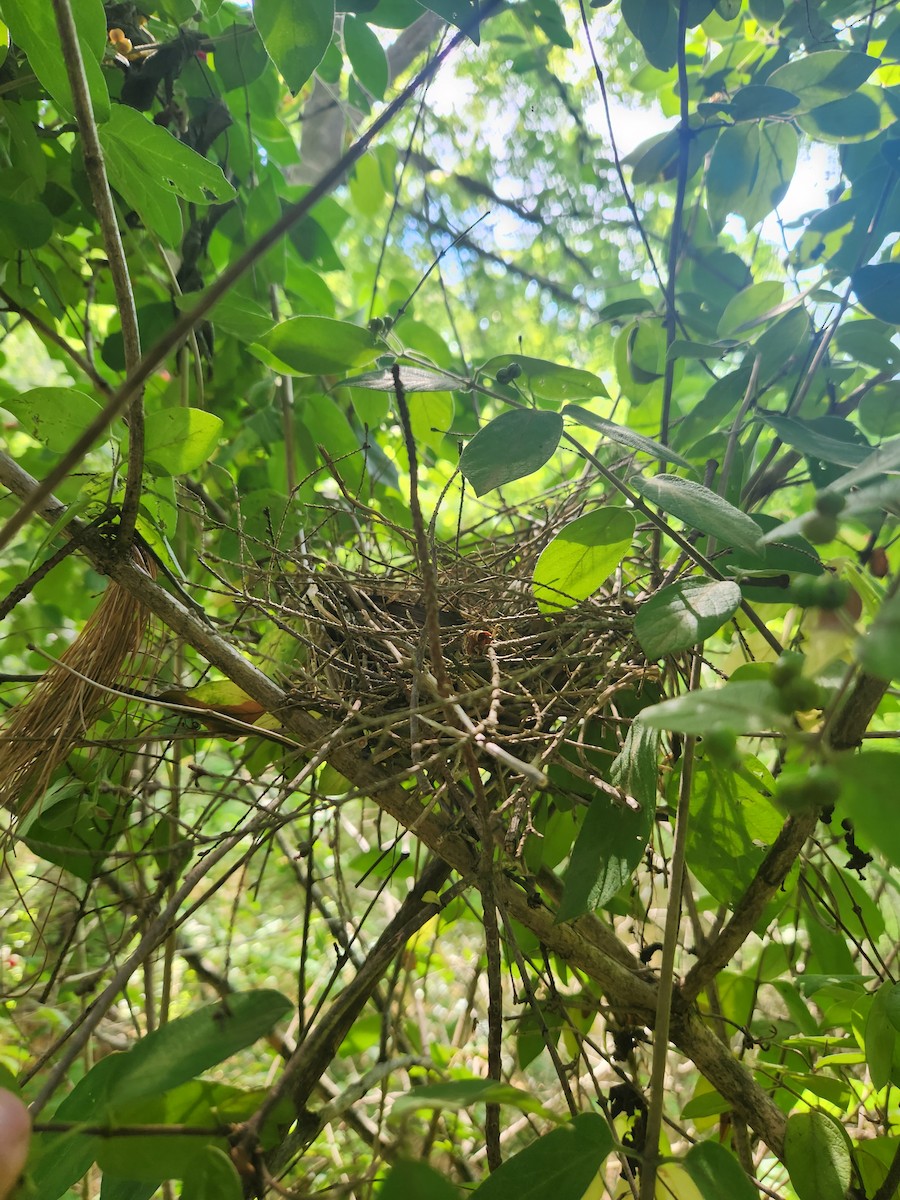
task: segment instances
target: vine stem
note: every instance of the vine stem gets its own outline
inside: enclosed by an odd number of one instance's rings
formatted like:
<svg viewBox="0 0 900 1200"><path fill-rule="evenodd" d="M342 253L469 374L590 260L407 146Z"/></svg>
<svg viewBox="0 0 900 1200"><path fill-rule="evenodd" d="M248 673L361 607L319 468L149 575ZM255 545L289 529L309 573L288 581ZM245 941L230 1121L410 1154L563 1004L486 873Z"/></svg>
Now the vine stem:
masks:
<svg viewBox="0 0 900 1200"><path fill-rule="evenodd" d="M85 168L110 270L122 328L125 368L128 375L136 371L141 361L141 343L133 289L106 169L83 58L70 0L52 0L64 61L73 98L73 107L82 141ZM128 408L129 443L127 473L118 534L120 545L127 547L132 542L141 497L144 453L143 387L138 385L119 411Z"/></svg>
<svg viewBox="0 0 900 1200"><path fill-rule="evenodd" d="M505 0L484 0L477 18L465 26L440 53L430 60L341 157L299 201L287 207L281 217L211 283L194 306L183 314L143 356L96 417L17 511L0 530L1 550L51 495L56 487L74 471L95 441L104 435L110 423L120 416L167 357L229 291L290 229L307 216L318 201L328 195L415 93L434 76L443 64L469 35L469 31L500 8Z"/></svg>
<svg viewBox="0 0 900 1200"><path fill-rule="evenodd" d="M660 1161L659 1144L662 1126L671 1011L675 988L674 980L686 860L686 850L696 737L690 736L685 739L678 799L667 911L658 987L649 1102L645 1139L646 1155L641 1176L640 1200L654 1200L658 1165ZM695 647L691 668L689 687L693 692L699 688L702 657L702 646Z"/></svg>

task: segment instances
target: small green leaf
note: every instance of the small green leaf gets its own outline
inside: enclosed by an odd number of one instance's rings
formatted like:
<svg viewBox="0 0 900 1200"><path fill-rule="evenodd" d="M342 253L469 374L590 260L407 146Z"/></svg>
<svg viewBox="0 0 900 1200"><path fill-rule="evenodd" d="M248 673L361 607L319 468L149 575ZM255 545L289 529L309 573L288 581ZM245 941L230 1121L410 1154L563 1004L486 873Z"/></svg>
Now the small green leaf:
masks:
<svg viewBox="0 0 900 1200"><path fill-rule="evenodd" d="M795 1114L788 1118L785 1136L785 1160L792 1184L800 1200L844 1200L852 1175L852 1160L846 1133L836 1121L818 1109Z"/></svg>
<svg viewBox="0 0 900 1200"><path fill-rule="evenodd" d="M719 539L725 547L736 547L762 558L764 551L762 535L759 527L752 519L709 489L695 482L668 474L647 479L639 478L633 484L643 497L693 528Z"/></svg>
<svg viewBox="0 0 900 1200"><path fill-rule="evenodd" d="M387 87L389 75L387 58L378 38L365 21L361 17L349 16L345 18L343 32L345 49L356 77L365 89L376 99L381 100Z"/></svg>
<svg viewBox="0 0 900 1200"><path fill-rule="evenodd" d="M148 414L145 423L145 460L149 468L166 475L181 475L194 470L206 462L217 446L223 426L221 418L203 410L187 408L171 408Z"/></svg>
<svg viewBox="0 0 900 1200"><path fill-rule="evenodd" d="M570 417L602 434L610 441L647 454L653 457L688 469L692 469L689 463L678 454L650 438L596 415L577 405L568 405L562 411L563 417Z"/></svg>
<svg viewBox="0 0 900 1200"><path fill-rule="evenodd" d="M380 347L369 330L350 323L315 315L302 315L282 322L249 348L265 362L275 361L285 373L301 375L335 374L366 365L374 360L380 352Z"/></svg>
<svg viewBox="0 0 900 1200"><path fill-rule="evenodd" d="M658 772L656 754L659 734L637 720L632 724L621 752L613 762L611 780L636 802L635 808L598 790L593 796L584 821L576 839L565 876L563 893L555 919L557 923L568 921L602 906L621 890L642 858L653 827Z"/></svg>
<svg viewBox="0 0 900 1200"><path fill-rule="evenodd" d="M334 0L305 0L299 4L294 0L255 0L253 7L254 22L268 53L290 90L295 94L305 84L321 61L331 41L334 24Z"/></svg>
<svg viewBox="0 0 900 1200"><path fill-rule="evenodd" d="M460 471L471 484L477 496L531 474L548 461L557 448L563 429L563 419L559 413L541 410L515 409L503 413L484 426L467 444L460 458Z"/></svg>
<svg viewBox="0 0 900 1200"><path fill-rule="evenodd" d="M712 1141L703 1141L692 1146L684 1160L684 1166L704 1200L758 1200L759 1194L733 1154L722 1145Z"/></svg>
<svg viewBox="0 0 900 1200"><path fill-rule="evenodd" d="M723 687L690 692L643 710L640 719L651 727L698 735L714 730L730 730L737 734L748 734L768 729L781 729L790 723L779 704L779 693L768 681L753 680L726 683Z"/></svg>
<svg viewBox="0 0 900 1200"><path fill-rule="evenodd" d="M533 580L534 594L542 612L554 612L571 606L595 593L611 575L631 546L635 527L635 517L622 508L605 507L586 514L565 526L544 549L535 566Z"/></svg>
<svg viewBox="0 0 900 1200"><path fill-rule="evenodd" d="M741 602L741 589L736 583L729 581L713 581L703 578L691 578L662 589L641 605L635 620L635 634L648 659L653 660L685 650L704 641L721 627L737 610Z"/></svg>
<svg viewBox="0 0 900 1200"><path fill-rule="evenodd" d="M415 1087L394 1101L391 1111L391 1119L396 1118L410 1112L425 1109L459 1111L477 1103L508 1104L530 1113L544 1113L543 1107L537 1099L529 1093L508 1084L488 1079L471 1078Z"/></svg>
<svg viewBox="0 0 900 1200"><path fill-rule="evenodd" d="M548 1133L506 1161L470 1194L481 1200L508 1200L511 1196L519 1200L581 1200L611 1151L614 1144L607 1123L599 1114L588 1112L578 1115L569 1123Z"/></svg>
<svg viewBox="0 0 900 1200"><path fill-rule="evenodd" d="M461 1192L443 1176L425 1162L401 1159L393 1163L378 1194L378 1200L460 1200Z"/></svg>
<svg viewBox="0 0 900 1200"><path fill-rule="evenodd" d="M822 50L804 56L777 68L768 76L767 85L788 90L796 95L803 110L812 109L855 92L881 63L879 59L859 52L839 50Z"/></svg>
<svg viewBox="0 0 900 1200"><path fill-rule="evenodd" d="M181 1200L243 1200L244 1189L236 1169L229 1156L220 1148L206 1145L198 1153L193 1169L185 1176L180 1193Z"/></svg>
<svg viewBox="0 0 900 1200"><path fill-rule="evenodd" d="M492 358L480 368L478 374L496 379L498 372L515 365L522 370L516 377L517 386L524 392L530 391L534 396L549 400L564 401L584 400L596 397L608 397L608 391L600 378L591 372L521 355L507 354Z"/></svg>
<svg viewBox="0 0 900 1200"><path fill-rule="evenodd" d="M892 262L870 264L859 268L851 277L852 286L861 305L875 317L892 325L900 325L900 263Z"/></svg>
<svg viewBox="0 0 900 1200"><path fill-rule="evenodd" d="M0 254L8 258L14 258L20 251L36 249L46 244L53 235L53 219L49 211L41 201L22 202L4 195L0 201Z"/></svg>
<svg viewBox="0 0 900 1200"><path fill-rule="evenodd" d="M75 389L56 387L43 387L33 389L2 401L2 406L15 416L31 436L55 453L62 453L68 450L80 435L101 412L100 405L88 395Z"/></svg>

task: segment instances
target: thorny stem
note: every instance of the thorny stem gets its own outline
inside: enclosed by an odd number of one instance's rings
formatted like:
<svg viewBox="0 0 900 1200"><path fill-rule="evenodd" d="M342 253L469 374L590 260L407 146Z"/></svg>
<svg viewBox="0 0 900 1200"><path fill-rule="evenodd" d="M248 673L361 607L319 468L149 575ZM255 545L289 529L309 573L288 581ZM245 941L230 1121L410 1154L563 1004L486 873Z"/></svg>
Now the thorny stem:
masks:
<svg viewBox="0 0 900 1200"><path fill-rule="evenodd" d="M133 373L141 361L140 335L132 285L106 169L78 35L69 0L52 0L65 65L73 97L73 105L82 141L85 168L110 270L122 328L126 372ZM144 436L143 390L139 387L134 389L127 402L129 434L128 466L118 534L120 545L127 548L133 539L142 489Z"/></svg>

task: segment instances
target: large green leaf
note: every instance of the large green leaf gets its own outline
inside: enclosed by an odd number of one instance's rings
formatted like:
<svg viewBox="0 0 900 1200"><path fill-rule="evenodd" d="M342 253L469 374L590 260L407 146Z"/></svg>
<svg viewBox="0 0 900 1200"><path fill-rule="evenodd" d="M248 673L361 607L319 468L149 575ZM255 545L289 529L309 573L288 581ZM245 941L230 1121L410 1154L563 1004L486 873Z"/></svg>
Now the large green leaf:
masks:
<svg viewBox="0 0 900 1200"><path fill-rule="evenodd" d="M425 368L404 363L399 366L400 379L405 393L454 391L463 386L465 382L463 378L432 368ZM345 384L370 390L392 392L396 390L392 370L383 370L368 373L345 380Z"/></svg>
<svg viewBox="0 0 900 1200"><path fill-rule="evenodd" d="M653 828L658 773L657 758L659 733L638 721L632 723L622 749L612 766L611 779L636 805L616 800L598 789L592 797L586 816L577 837L565 877L563 893L556 916L556 922L564 922L601 907L625 886L642 857Z"/></svg>
<svg viewBox="0 0 900 1200"><path fill-rule="evenodd" d="M461 1192L442 1175L426 1163L418 1160L398 1159L391 1167L378 1194L378 1200L460 1200Z"/></svg>
<svg viewBox="0 0 900 1200"><path fill-rule="evenodd" d="M730 682L719 688L709 688L687 693L643 710L640 719L652 727L696 735L719 730L731 731L737 734L748 734L769 729L783 729L789 720L780 708L778 692L770 682L758 680Z"/></svg>
<svg viewBox="0 0 900 1200"><path fill-rule="evenodd" d="M283 322L275 327L250 348L257 356L287 373L302 375L335 374L366 365L378 356L380 347L372 333L366 328L327 317L314 315L301 315Z"/></svg>
<svg viewBox="0 0 900 1200"><path fill-rule="evenodd" d="M848 467L857 466L871 454L871 447L855 442L843 441L821 432L814 424L799 419L765 411L760 409L758 413L761 419L774 430L782 441L810 457L826 462Z"/></svg>
<svg viewBox="0 0 900 1200"><path fill-rule="evenodd" d="M888 980L879 987L872 1002L866 1022L864 1039L866 1060L873 1086L877 1089L885 1087L896 1074L894 1063L898 1044L896 1020L897 1005L900 1000L900 986Z"/></svg>
<svg viewBox="0 0 900 1200"><path fill-rule="evenodd" d="M110 182L147 225L169 245L179 245L182 234L182 219L177 196L194 204L207 205L214 201L222 202L232 198L236 193L218 165L209 161L163 128L127 105L115 105L107 124L101 127L100 136Z"/></svg>
<svg viewBox="0 0 900 1200"><path fill-rule="evenodd" d="M471 484L477 496L533 473L548 461L557 448L563 429L563 420L561 414L544 410L514 409L501 414L486 425L468 442L460 458L460 471Z"/></svg>
<svg viewBox="0 0 900 1200"><path fill-rule="evenodd" d="M733 581L713 581L703 578L690 578L662 589L641 605L635 620L635 634L648 659L652 660L687 649L703 641L717 631L737 610L741 602L741 588Z"/></svg>
<svg viewBox="0 0 900 1200"><path fill-rule="evenodd" d="M180 1193L180 1200L242 1200L245 1194L241 1179L228 1153L218 1147L205 1146L198 1153L191 1171L185 1176Z"/></svg>
<svg viewBox="0 0 900 1200"><path fill-rule="evenodd" d="M216 448L223 428L223 419L203 410L188 408L171 408L148 414L145 423L145 460L149 468L161 474L180 475L194 470L206 462Z"/></svg>
<svg viewBox="0 0 900 1200"><path fill-rule="evenodd" d="M900 263L891 262L861 266L851 277L852 286L861 305L875 317L892 325L900 325Z"/></svg>
<svg viewBox="0 0 900 1200"><path fill-rule="evenodd" d="M27 54L29 65L55 102L65 114L75 115L65 61L60 44L52 5L31 0L3 0L3 15L13 40ZM110 119L110 99L101 63L107 39L107 24L102 0L70 0L86 74L95 119L101 123Z"/></svg>
<svg viewBox="0 0 900 1200"><path fill-rule="evenodd" d="M608 397L608 391L600 378L591 372L543 360L515 354L504 354L491 359L480 368L478 374L503 382L503 374L497 379L498 373L513 371L512 377L519 389L544 399L562 401L584 400L596 397ZM520 372L515 373L516 366Z"/></svg>
<svg viewBox="0 0 900 1200"><path fill-rule="evenodd" d="M345 18L343 32L345 50L358 80L375 99L382 99L388 83L389 71L387 58L379 40L365 21L358 17L349 16Z"/></svg>
<svg viewBox="0 0 900 1200"><path fill-rule="evenodd" d="M89 396L75 389L56 387L43 387L30 390L2 401L3 407L17 417L25 429L37 440L53 452L62 453L69 449L83 431L87 428L100 412L100 406Z"/></svg>
<svg viewBox="0 0 900 1200"><path fill-rule="evenodd" d="M502 1164L471 1194L482 1200L564 1200L581 1200L614 1146L607 1121L597 1113L586 1112L578 1115L568 1124L546 1134Z"/></svg>
<svg viewBox="0 0 900 1200"><path fill-rule="evenodd" d="M704 486L671 474L665 474L648 479L638 478L632 483L643 497L693 528L717 538L726 547L736 547L761 557L763 553L762 533L753 519Z"/></svg>
<svg viewBox="0 0 900 1200"><path fill-rule="evenodd" d="M885 797L892 795L900 769L900 755L884 750L867 750L860 754L851 754L838 761L836 768L841 780L840 811L852 820L858 840L866 846L879 850L896 868L900 868L900 823L886 818Z"/></svg>
<svg viewBox="0 0 900 1200"><path fill-rule="evenodd" d="M432 11L445 20L459 28L465 29L467 34L476 45L480 43L480 26L477 19L479 10L478 0L421 0L423 7Z"/></svg>
<svg viewBox="0 0 900 1200"><path fill-rule="evenodd" d="M552 612L570 607L596 592L610 576L631 547L635 525L635 517L625 509L605 507L586 514L565 526L544 549L535 566L533 578L534 593L541 611Z"/></svg>
<svg viewBox="0 0 900 1200"><path fill-rule="evenodd" d="M742 1168L734 1155L721 1144L713 1141L704 1141L693 1145L684 1159L684 1167L702 1195L703 1200L757 1200L759 1193Z"/></svg>
<svg viewBox="0 0 900 1200"><path fill-rule="evenodd" d="M331 41L334 25L334 0L303 0L302 4L294 0L254 0L253 7L254 22L269 55L289 88L295 95L310 77L322 59Z"/></svg>
<svg viewBox="0 0 900 1200"><path fill-rule="evenodd" d="M768 86L781 88L794 93L798 98L801 110L813 109L855 92L880 64L879 59L856 51L822 50L802 57L775 69L766 80Z"/></svg>
<svg viewBox="0 0 900 1200"><path fill-rule="evenodd" d="M653 457L691 470L690 463L675 452L652 439L630 429L598 416L577 405L568 405L562 411L563 417L571 417L581 424L599 432L610 441L647 454Z"/></svg>
<svg viewBox="0 0 900 1200"><path fill-rule="evenodd" d="M852 1178L852 1163L849 1140L841 1125L831 1117L817 1109L795 1114L788 1119L785 1135L785 1159L791 1182L800 1200L844 1200Z"/></svg>
<svg viewBox="0 0 900 1200"><path fill-rule="evenodd" d="M900 677L900 595L895 594L885 601L869 629L860 641L857 650L857 658L864 670L880 679L891 680Z"/></svg>
<svg viewBox="0 0 900 1200"><path fill-rule="evenodd" d="M710 217L716 230L721 230L729 213L734 213L744 218L748 229L753 227L783 199L792 179L797 160L798 136L789 123L770 123L761 124L755 123L740 124L724 129L714 147L706 180Z"/></svg>

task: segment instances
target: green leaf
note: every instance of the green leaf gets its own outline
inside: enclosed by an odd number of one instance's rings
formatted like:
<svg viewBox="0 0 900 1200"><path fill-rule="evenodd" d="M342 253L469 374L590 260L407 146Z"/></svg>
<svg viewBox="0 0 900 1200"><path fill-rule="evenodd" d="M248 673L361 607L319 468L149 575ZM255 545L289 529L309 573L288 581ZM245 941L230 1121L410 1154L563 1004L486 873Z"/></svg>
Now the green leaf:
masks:
<svg viewBox="0 0 900 1200"><path fill-rule="evenodd" d="M177 196L195 204L207 205L213 201L223 202L235 196L234 188L225 178L220 167L206 159L166 130L127 105L115 105L108 121L99 131L110 182L130 207L136 211L145 223L169 245L179 245L182 234L182 218Z"/></svg>
<svg viewBox="0 0 900 1200"><path fill-rule="evenodd" d="M719 321L717 331L720 337L725 337L745 328L749 328L759 322L762 316L779 305L784 293L784 284L778 281L765 281L754 284L738 293L728 304Z"/></svg>
<svg viewBox="0 0 900 1200"><path fill-rule="evenodd" d="M465 29L471 41L476 45L480 44L480 23L476 20L479 11L478 0L421 0L422 6L433 12L458 28Z"/></svg>
<svg viewBox="0 0 900 1200"><path fill-rule="evenodd" d="M539 609L543 612L555 612L569 607L595 593L610 576L631 547L635 526L635 517L622 508L605 507L594 510L569 523L553 538L540 555L534 569L533 586Z"/></svg>
<svg viewBox="0 0 900 1200"><path fill-rule="evenodd" d="M864 670L880 679L891 680L900 677L900 595L896 594L887 599L882 605L872 624L860 641L857 648L857 659Z"/></svg>
<svg viewBox="0 0 900 1200"><path fill-rule="evenodd" d="M599 790L592 796L586 816L575 842L565 876L563 893L555 919L557 923L568 921L604 905L624 887L642 858L653 828L658 771L657 762L658 733L638 721L632 723L623 748L612 766L611 781L636 802L635 808L623 801L619 802Z"/></svg>
<svg viewBox="0 0 900 1200"><path fill-rule="evenodd" d="M803 110L810 110L855 92L880 64L880 59L855 51L823 50L806 55L775 69L767 79L767 86L780 88L795 93Z"/></svg>
<svg viewBox="0 0 900 1200"><path fill-rule="evenodd" d="M203 410L179 407L148 414L145 421L145 460L148 467L163 475L181 475L193 471L207 461L217 447L223 427L223 419Z"/></svg>
<svg viewBox="0 0 900 1200"><path fill-rule="evenodd" d="M363 366L373 361L380 352L380 347L369 330L350 323L316 315L302 315L282 322L249 348L266 363L275 360L276 368L286 373L301 375L334 374Z"/></svg>
<svg viewBox="0 0 900 1200"><path fill-rule="evenodd" d="M101 411L100 405L88 395L75 389L56 387L42 387L33 389L2 401L2 406L15 416L31 436L55 453L62 453L68 450Z"/></svg>
<svg viewBox="0 0 900 1200"><path fill-rule="evenodd" d="M582 400L598 397L608 397L609 393L600 378L591 372L526 356L505 354L492 358L479 369L478 374L496 379L497 372L515 365L520 368L520 374L516 376L516 386L521 390L547 400L566 401Z"/></svg>
<svg viewBox="0 0 900 1200"><path fill-rule="evenodd" d="M244 1190L241 1180L228 1154L218 1147L207 1146L199 1151L194 1167L184 1180L180 1194L180 1200L243 1200Z"/></svg>
<svg viewBox="0 0 900 1200"><path fill-rule="evenodd" d="M751 518L702 485L673 475L660 475L650 479L637 478L632 484L645 499L684 522L689 526L719 539L725 547L734 546L762 558L764 550L761 530Z"/></svg>
<svg viewBox="0 0 900 1200"><path fill-rule="evenodd" d="M893 794L900 765L900 756L887 750L867 750L862 753L849 755L838 760L836 767L841 779L840 809L852 821L860 844L879 850L896 868L900 868L900 823L886 819L885 797Z"/></svg>
<svg viewBox="0 0 900 1200"><path fill-rule="evenodd" d="M72 95L53 11L52 5L28 0L4 0L3 9L4 19L15 44L25 51L30 67L60 109L69 116L74 116ZM72 0L72 10L85 69L95 119L101 123L110 119L110 101L104 73L100 65L107 39L106 17L101 0Z"/></svg>
<svg viewBox="0 0 900 1200"><path fill-rule="evenodd" d="M387 58L379 40L366 22L359 17L347 16L344 22L343 32L345 49L355 75L364 88L376 99L381 100L387 87L389 74Z"/></svg>
<svg viewBox="0 0 900 1200"><path fill-rule="evenodd" d="M426 1162L401 1159L392 1165L378 1194L378 1200L460 1200L461 1192Z"/></svg>
<svg viewBox="0 0 900 1200"><path fill-rule="evenodd" d="M294 0L255 0L253 7L254 22L269 55L292 93L296 94L307 81L322 59L331 41L334 25L334 0L305 0L299 4Z"/></svg>
<svg viewBox="0 0 900 1200"><path fill-rule="evenodd" d="M675 65L678 45L678 24L677 11L668 0L622 0L622 15L627 25L641 45L651 65L661 71L667 71Z"/></svg>
<svg viewBox="0 0 900 1200"><path fill-rule="evenodd" d="M856 270L851 277L851 284L861 305L875 317L892 325L900 325L900 263L892 262L865 265Z"/></svg>
<svg viewBox="0 0 900 1200"><path fill-rule="evenodd" d="M721 627L739 608L741 601L741 588L732 581L713 581L703 578L691 578L662 589L641 605L635 620L635 634L648 659L653 660L688 649L704 641Z"/></svg>
<svg viewBox="0 0 900 1200"><path fill-rule="evenodd" d="M0 254L8 258L13 258L21 251L37 249L49 241L53 233L53 220L50 212L41 201L22 202L5 196L0 199Z"/></svg>
<svg viewBox="0 0 900 1200"><path fill-rule="evenodd" d="M508 1200L511 1196L519 1200L581 1200L611 1151L614 1144L607 1123L599 1114L589 1112L579 1114L570 1123L546 1134L502 1164L471 1194L482 1200Z"/></svg>
<svg viewBox="0 0 900 1200"><path fill-rule="evenodd" d="M733 905L757 875L768 848L776 840L783 824L783 816L766 794L774 789L774 781L766 768L750 755L741 757L738 771L730 766L724 767L702 754L695 762L691 796L691 818L688 836L688 859L692 870L710 895L723 904ZM703 737L713 732L708 724Z"/></svg>
<svg viewBox="0 0 900 1200"><path fill-rule="evenodd" d="M730 111L732 118L736 121L756 120L763 117L788 113L797 106L798 100L796 95L782 88L765 85L750 85L737 90L730 100Z"/></svg>
<svg viewBox="0 0 900 1200"><path fill-rule="evenodd" d="M852 1162L847 1134L835 1120L818 1110L794 1114L788 1118L785 1136L785 1160L792 1184L800 1200L844 1200L852 1175Z"/></svg>
<svg viewBox="0 0 900 1200"><path fill-rule="evenodd" d="M877 990L866 1020L864 1039L866 1060L873 1086L879 1090L892 1081L892 1070L897 1042L896 1010L900 997L900 985L886 980Z"/></svg>
<svg viewBox="0 0 900 1200"><path fill-rule="evenodd" d="M707 176L708 203L710 218L716 231L721 230L729 213L734 213L744 218L748 229L753 227L779 203L786 193L795 169L798 150L798 136L789 123L770 123L760 125L753 123L736 125L722 131L714 147Z"/></svg>
<svg viewBox="0 0 900 1200"><path fill-rule="evenodd" d="M818 107L797 118L797 124L808 136L827 143L837 144L866 141L876 136L893 117L889 107L882 103L878 89L867 88L861 91Z"/></svg>
<svg viewBox="0 0 900 1200"><path fill-rule="evenodd" d="M722 1145L712 1141L703 1141L692 1146L683 1161L685 1168L700 1192L703 1200L758 1200L759 1194L733 1154Z"/></svg>
<svg viewBox="0 0 900 1200"><path fill-rule="evenodd" d="M806 455L822 461L848 467L856 467L872 454L871 447L853 442L845 442L822 433L810 422L757 409L759 417L776 432L780 440Z"/></svg>
<svg viewBox="0 0 900 1200"><path fill-rule="evenodd" d="M394 1119L407 1113L424 1109L459 1111L477 1103L508 1104L530 1113L544 1113L544 1109L540 1102L531 1094L511 1085L488 1079L471 1078L415 1087L394 1101L390 1117Z"/></svg>
<svg viewBox="0 0 900 1200"><path fill-rule="evenodd" d="M556 450L563 430L563 419L559 413L529 409L515 409L503 413L484 426L467 444L460 458L460 471L471 484L477 496L531 474L548 461Z"/></svg>
<svg viewBox="0 0 900 1200"><path fill-rule="evenodd" d="M692 470L690 464L678 454L650 438L596 415L577 405L568 405L562 411L563 417L570 417L602 434L610 441L647 454L653 457Z"/></svg>
<svg viewBox="0 0 900 1200"><path fill-rule="evenodd" d="M779 706L779 694L771 683L759 680L728 682L722 687L691 692L642 710L640 719L651 727L698 735L715 730L729 730L737 734L748 734L768 729L784 729L790 722Z"/></svg>

